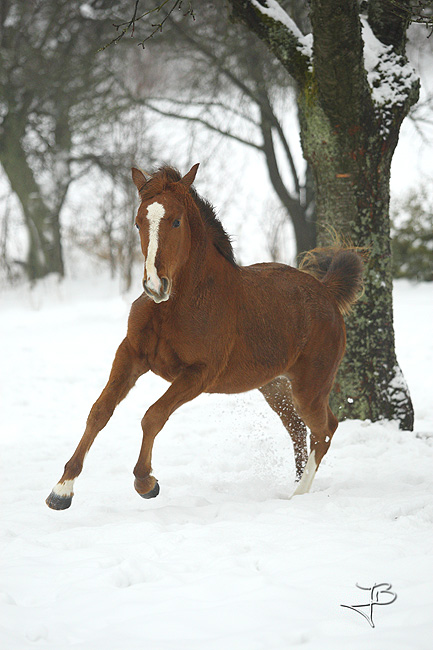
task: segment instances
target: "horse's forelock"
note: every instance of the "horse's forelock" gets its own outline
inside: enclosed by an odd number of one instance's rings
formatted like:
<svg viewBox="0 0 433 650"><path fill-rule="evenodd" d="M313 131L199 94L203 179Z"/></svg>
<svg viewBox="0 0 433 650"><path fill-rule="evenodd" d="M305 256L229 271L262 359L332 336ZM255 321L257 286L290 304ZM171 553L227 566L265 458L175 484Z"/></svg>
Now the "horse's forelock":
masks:
<svg viewBox="0 0 433 650"><path fill-rule="evenodd" d="M147 201L168 189L179 189L179 193L183 191L179 186L171 188L168 187L181 179L181 174L177 169L168 166L164 166L155 171L140 191L140 197L143 201Z"/></svg>
<svg viewBox="0 0 433 650"><path fill-rule="evenodd" d="M182 175L176 168L166 165L155 171L140 192L141 201L148 201L165 191L173 191L180 200L185 200L195 206L199 213L207 230L210 234L218 251L235 267L236 263L230 239L216 215L213 206L207 201L200 196L192 186L187 189L177 182L181 180Z"/></svg>

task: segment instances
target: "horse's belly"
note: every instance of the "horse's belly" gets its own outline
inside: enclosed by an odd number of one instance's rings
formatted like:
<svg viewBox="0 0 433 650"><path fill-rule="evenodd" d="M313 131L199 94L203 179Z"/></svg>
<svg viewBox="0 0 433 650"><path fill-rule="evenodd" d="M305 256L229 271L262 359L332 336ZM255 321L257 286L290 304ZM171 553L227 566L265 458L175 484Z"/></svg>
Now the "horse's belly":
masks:
<svg viewBox="0 0 433 650"><path fill-rule="evenodd" d="M212 384L207 392L226 393L239 393L255 389L265 385L277 376L284 374L292 364L297 356L285 340L282 345L273 345L268 348L264 343L261 350L249 345L236 349L235 353L231 355L225 368L219 375L216 381Z"/></svg>
<svg viewBox="0 0 433 650"><path fill-rule="evenodd" d="M244 374L231 372L228 376L221 377L204 392L211 393L234 394L247 392L265 385L281 373L270 373L246 377Z"/></svg>
<svg viewBox="0 0 433 650"><path fill-rule="evenodd" d="M257 314L251 308L245 315L238 327L236 341L231 353L228 358L224 369L220 373L208 392L232 393L245 392L265 385L278 376L287 373L298 357L304 345L304 337L301 333L303 324L302 314L298 316L299 323L294 315L287 312L282 314L278 318L276 309Z"/></svg>

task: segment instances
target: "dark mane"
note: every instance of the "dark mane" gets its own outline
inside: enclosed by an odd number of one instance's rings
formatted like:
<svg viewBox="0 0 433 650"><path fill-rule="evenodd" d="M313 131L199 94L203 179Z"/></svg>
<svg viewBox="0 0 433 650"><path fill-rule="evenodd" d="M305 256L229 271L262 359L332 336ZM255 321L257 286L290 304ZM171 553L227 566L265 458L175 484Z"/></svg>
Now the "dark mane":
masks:
<svg viewBox="0 0 433 650"><path fill-rule="evenodd" d="M189 192L200 213L206 228L211 237L215 247L225 259L229 261L233 266L237 266L230 238L226 232L221 222L216 215L215 210L211 203L199 195L193 187L189 187ZM140 193L142 200L147 200L162 192L172 183L179 181L182 177L178 170L170 166L166 165L158 169L151 177L141 190Z"/></svg>

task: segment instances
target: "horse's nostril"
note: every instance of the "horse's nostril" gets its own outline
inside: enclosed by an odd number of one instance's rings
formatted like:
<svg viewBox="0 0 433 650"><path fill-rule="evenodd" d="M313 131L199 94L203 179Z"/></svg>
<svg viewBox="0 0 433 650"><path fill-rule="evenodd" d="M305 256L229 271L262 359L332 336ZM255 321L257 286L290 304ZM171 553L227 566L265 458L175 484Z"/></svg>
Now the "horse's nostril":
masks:
<svg viewBox="0 0 433 650"><path fill-rule="evenodd" d="M169 286L169 281L166 277L162 277L161 279L163 292L164 294L167 293Z"/></svg>

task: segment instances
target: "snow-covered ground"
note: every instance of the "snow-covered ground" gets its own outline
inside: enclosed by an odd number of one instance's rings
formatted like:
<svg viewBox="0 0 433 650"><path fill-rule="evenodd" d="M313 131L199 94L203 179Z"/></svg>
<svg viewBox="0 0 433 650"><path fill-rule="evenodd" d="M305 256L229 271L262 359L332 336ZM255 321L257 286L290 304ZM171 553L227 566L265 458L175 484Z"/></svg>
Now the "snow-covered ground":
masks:
<svg viewBox="0 0 433 650"><path fill-rule="evenodd" d="M395 321L398 356L412 392L416 413L415 432L400 432L394 423L344 422L339 428L309 494L287 500L293 489L294 470L292 446L280 422L257 393L235 396L201 396L175 413L156 441L153 466L162 488L158 499L143 501L133 490L132 470L140 448L140 420L147 407L165 390L165 382L149 374L142 378L97 439L87 459L70 510L53 512L43 503L80 438L89 409L106 380L116 346L123 337L131 295L122 299L114 283L91 275L87 282L67 280L60 286L47 282L32 292L23 288L2 295L0 327L1 388L1 617L0 648L7 650L79 648L89 650L285 650L296 646L320 650L377 649L386 650L431 649L433 634L433 462L432 363L433 285L395 284ZM357 613L340 606L369 603L369 592L356 589L357 581L362 587L388 581L399 598L391 605L374 607L375 630Z"/></svg>

